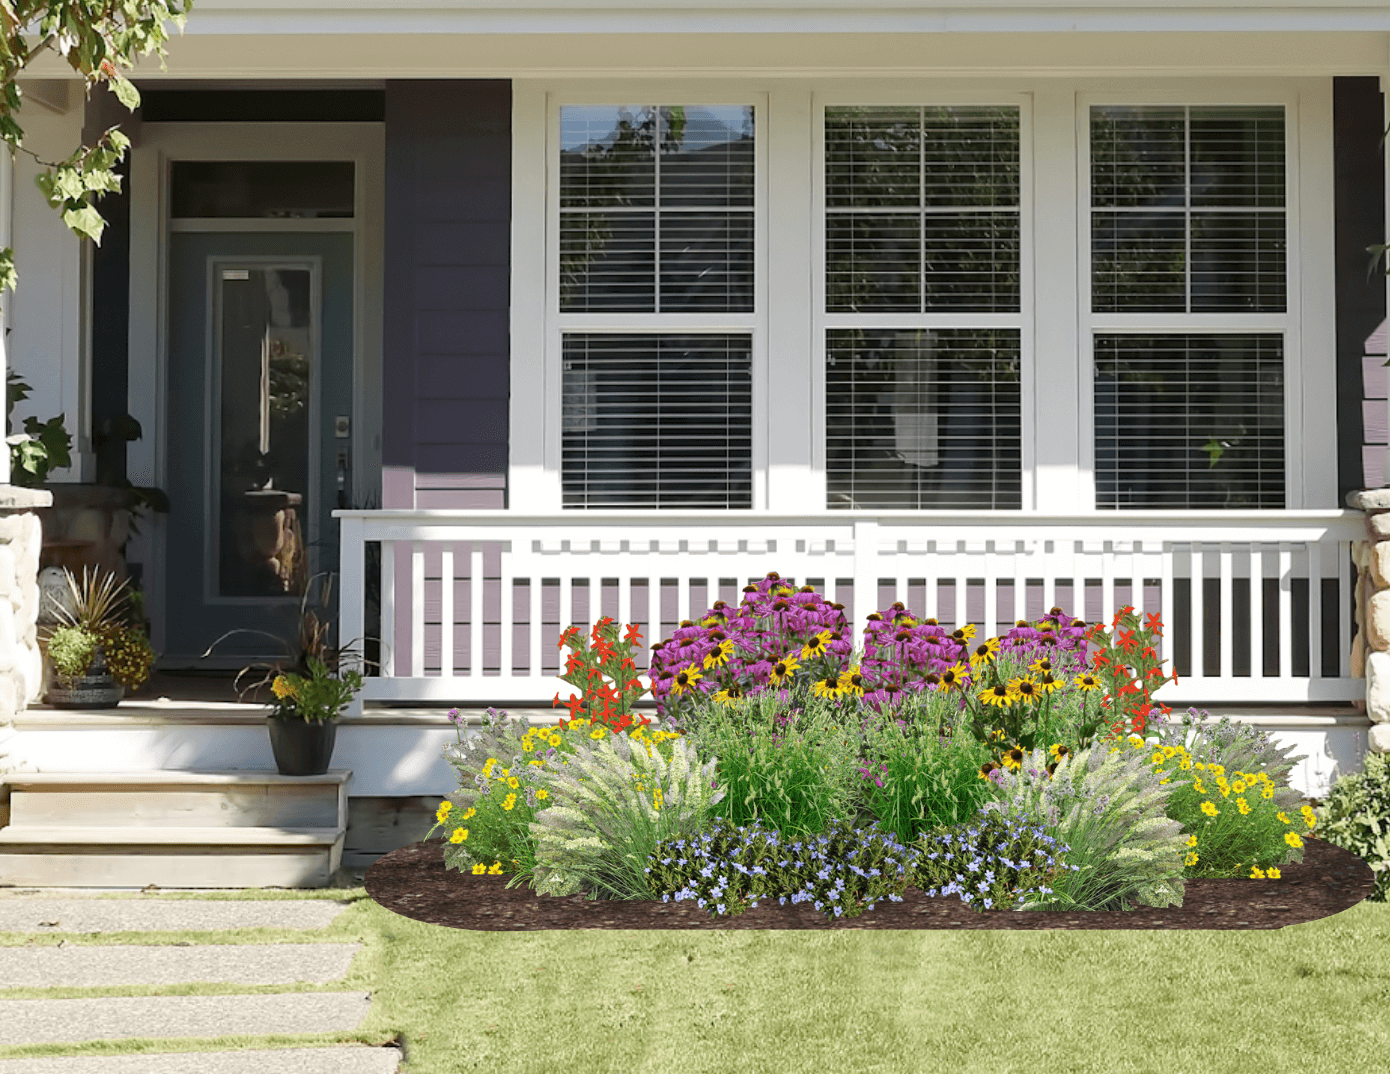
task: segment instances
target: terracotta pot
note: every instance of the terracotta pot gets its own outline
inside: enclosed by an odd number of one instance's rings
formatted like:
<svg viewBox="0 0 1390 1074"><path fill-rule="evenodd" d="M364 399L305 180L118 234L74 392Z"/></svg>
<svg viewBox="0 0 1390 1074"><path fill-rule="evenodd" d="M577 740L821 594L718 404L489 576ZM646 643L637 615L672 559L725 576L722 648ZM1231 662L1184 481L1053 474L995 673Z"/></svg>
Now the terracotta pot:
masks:
<svg viewBox="0 0 1390 1074"><path fill-rule="evenodd" d="M267 722L272 748L280 774L295 776L321 775L327 772L334 748L336 735L336 721L307 721L297 718L285 719L270 717Z"/></svg>
<svg viewBox="0 0 1390 1074"><path fill-rule="evenodd" d="M103 649L99 645L86 673L72 681L71 685L65 685L56 674L47 691L46 700L52 706L63 709L99 709L116 707L124 694L124 687L115 681L106 665Z"/></svg>

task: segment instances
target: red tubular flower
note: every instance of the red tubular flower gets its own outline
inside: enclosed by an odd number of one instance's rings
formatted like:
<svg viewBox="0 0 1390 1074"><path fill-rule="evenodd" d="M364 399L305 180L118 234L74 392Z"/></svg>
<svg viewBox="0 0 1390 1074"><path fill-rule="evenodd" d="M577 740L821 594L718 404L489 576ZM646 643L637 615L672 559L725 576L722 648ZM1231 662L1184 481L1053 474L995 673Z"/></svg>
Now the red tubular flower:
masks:
<svg viewBox="0 0 1390 1074"><path fill-rule="evenodd" d="M628 644L639 644L642 635L638 629L638 624L635 623L626 625L626 632L622 640Z"/></svg>
<svg viewBox="0 0 1390 1074"><path fill-rule="evenodd" d="M580 632L578 626L571 626L561 634L557 647L562 649L568 643L576 637Z"/></svg>
<svg viewBox="0 0 1390 1074"><path fill-rule="evenodd" d="M579 711L583 709L584 699L582 696L574 696L563 702L562 703L558 691L553 701L552 707L563 704L569 708L570 715L568 719L572 720L577 719Z"/></svg>

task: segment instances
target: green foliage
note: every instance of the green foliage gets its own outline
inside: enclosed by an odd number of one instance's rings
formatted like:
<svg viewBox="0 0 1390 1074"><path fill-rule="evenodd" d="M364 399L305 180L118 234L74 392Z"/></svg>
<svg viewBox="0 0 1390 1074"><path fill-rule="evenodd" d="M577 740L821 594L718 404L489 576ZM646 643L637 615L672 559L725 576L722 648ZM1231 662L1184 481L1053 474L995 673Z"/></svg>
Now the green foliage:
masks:
<svg viewBox="0 0 1390 1074"><path fill-rule="evenodd" d="M1227 772L1264 773L1276 786L1274 801L1277 809L1297 809L1302 799L1301 794L1289 785L1289 776L1304 755L1293 755L1294 746L1277 746L1269 734L1249 725L1235 723L1225 715L1212 725L1204 725L1203 720L1209 715L1204 711L1188 708L1179 721L1166 724L1158 732L1159 745L1185 746L1194 762L1221 765Z"/></svg>
<svg viewBox="0 0 1390 1074"><path fill-rule="evenodd" d="M307 722L323 722L337 718L350 703L363 683L361 674L356 670L343 668L331 669L319 659L310 656L307 661L307 674L281 673L272 681L272 691L276 699L274 717L284 719L301 719Z"/></svg>
<svg viewBox="0 0 1390 1074"><path fill-rule="evenodd" d="M57 52L82 79L86 92L105 84L125 108L133 111L139 106L139 92L120 70L132 68L141 57L155 52L162 61L169 36L166 24L182 26L193 0L6 0L0 8L0 72L3 76L3 90L0 94L0 136L14 152L26 152L46 168L35 180L50 204L74 233L99 243L105 223L93 203L100 195L120 189L115 169L129 148L129 139L113 126L60 161L43 161L23 147L24 133L16 119L23 100L18 80L37 55L45 51ZM0 249L0 288L13 289L17 282L12 249Z"/></svg>
<svg viewBox="0 0 1390 1074"><path fill-rule="evenodd" d="M7 375L6 410L6 425L11 463L11 484L23 487L40 487L46 479L50 469L71 466L71 437L64 426L64 415L60 414L43 423L33 416L25 418L24 433L9 436L8 431L13 410L17 403L27 398L32 388L11 368Z"/></svg>
<svg viewBox="0 0 1390 1074"><path fill-rule="evenodd" d="M60 680L66 685L85 674L95 655L99 640L96 634L80 626L69 625L56 628L48 639L48 657Z"/></svg>
<svg viewBox="0 0 1390 1074"><path fill-rule="evenodd" d="M1324 806L1317 812L1319 837L1360 857L1368 863L1375 875L1377 885L1369 901L1386 902L1390 896L1390 754L1367 752L1363 772L1344 774L1337 779Z"/></svg>
<svg viewBox="0 0 1390 1074"><path fill-rule="evenodd" d="M585 887L599 897L649 898L652 894L644 871L661 840L692 836L708 823L710 807L723 798L723 790L713 788L717 758L701 766L684 739L675 739L669 765L659 750L647 748L626 736L609 736L598 742L598 749L573 755L561 767L545 776L545 785L555 796L555 804L539 816L531 828L536 842L535 891L566 896Z"/></svg>
<svg viewBox="0 0 1390 1074"><path fill-rule="evenodd" d="M996 797L983 808L1036 822L1068 848L1067 867L1058 878L1052 894L1021 907L1070 910L1128 910L1137 904L1153 906L1182 905L1184 838L1180 824L1164 814L1173 783L1162 784L1145 751L1097 745L1058 762L1049 780L1046 770L1047 757L1040 749L1025 759L1017 774L1003 774L990 781Z"/></svg>

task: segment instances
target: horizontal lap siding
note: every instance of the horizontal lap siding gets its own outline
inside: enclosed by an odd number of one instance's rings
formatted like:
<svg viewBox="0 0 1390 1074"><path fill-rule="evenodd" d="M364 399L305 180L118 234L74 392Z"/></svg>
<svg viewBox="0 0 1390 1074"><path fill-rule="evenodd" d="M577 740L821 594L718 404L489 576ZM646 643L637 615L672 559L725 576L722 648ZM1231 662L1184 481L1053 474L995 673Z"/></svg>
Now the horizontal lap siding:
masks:
<svg viewBox="0 0 1390 1074"><path fill-rule="evenodd" d="M498 508L506 506L509 377L510 83L497 80L389 81L386 88L387 174L383 464L383 506L411 508Z"/></svg>

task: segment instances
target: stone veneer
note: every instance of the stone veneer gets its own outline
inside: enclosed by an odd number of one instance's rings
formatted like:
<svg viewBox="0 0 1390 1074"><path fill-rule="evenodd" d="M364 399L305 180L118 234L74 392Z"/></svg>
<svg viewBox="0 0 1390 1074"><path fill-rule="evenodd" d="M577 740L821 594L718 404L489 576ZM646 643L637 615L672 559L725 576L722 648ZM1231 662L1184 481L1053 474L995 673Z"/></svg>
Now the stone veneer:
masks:
<svg viewBox="0 0 1390 1074"><path fill-rule="evenodd" d="M41 521L33 509L50 505L53 497L47 491L0 485L0 770L9 752L9 742L14 737L13 716L37 698L42 688L42 657L37 643L36 630L39 597L37 580L42 540Z"/></svg>
<svg viewBox="0 0 1390 1074"><path fill-rule="evenodd" d="M1366 540L1353 542L1353 557L1358 573L1354 596L1357 631L1350 656L1351 674L1366 679L1365 711L1372 722L1368 739L1369 752L1390 752L1390 487L1350 493L1347 497L1348 506L1366 512Z"/></svg>

